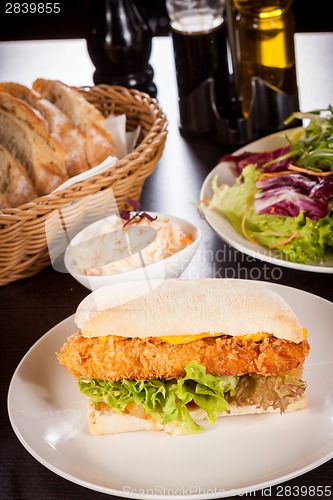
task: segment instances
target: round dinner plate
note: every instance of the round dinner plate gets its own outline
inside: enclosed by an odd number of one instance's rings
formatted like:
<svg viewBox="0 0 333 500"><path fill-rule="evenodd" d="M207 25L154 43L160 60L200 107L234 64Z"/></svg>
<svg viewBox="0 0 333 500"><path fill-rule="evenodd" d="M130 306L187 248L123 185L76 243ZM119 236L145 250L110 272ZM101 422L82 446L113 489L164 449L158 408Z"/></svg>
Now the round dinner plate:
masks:
<svg viewBox="0 0 333 500"><path fill-rule="evenodd" d="M333 273L333 255L326 255L325 262L313 264L302 264L289 261L279 253L247 240L242 234L238 232L224 216L216 211L203 207L202 212L207 222L216 233L222 239L231 246L245 254L263 261L290 268L306 271L325 273ZM220 162L208 175L203 183L200 194L200 199L211 199L213 195L212 184L213 179L217 176L219 185L233 185L237 177L233 162ZM294 134L302 128L298 128L282 131L265 137L249 144L232 154L240 154L245 151L256 152L272 151L287 145L286 136Z"/></svg>
<svg viewBox="0 0 333 500"><path fill-rule="evenodd" d="M170 437L162 432L147 431L105 436L93 436L89 434L86 420L87 398L79 392L75 378L57 362L56 354L69 335L76 331L73 316L66 319L47 332L25 355L13 375L8 394L8 411L12 426L19 440L35 459L60 476L89 489L122 497L159 499L168 496L178 499L215 499L262 489L284 482L314 469L333 457L333 338L331 328L333 316L333 303L303 291L273 283L253 282L272 288L288 302L308 330L311 349L305 365L304 379L308 382L308 408L294 412L278 414L245 415L219 419L214 426L208 426L201 434Z"/></svg>

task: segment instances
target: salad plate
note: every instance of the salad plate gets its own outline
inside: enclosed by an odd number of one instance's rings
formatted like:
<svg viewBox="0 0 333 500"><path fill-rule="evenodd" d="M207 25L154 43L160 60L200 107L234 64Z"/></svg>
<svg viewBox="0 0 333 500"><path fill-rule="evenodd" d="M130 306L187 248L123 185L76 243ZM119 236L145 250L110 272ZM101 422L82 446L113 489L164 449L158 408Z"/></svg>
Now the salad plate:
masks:
<svg viewBox="0 0 333 500"><path fill-rule="evenodd" d="M290 305L308 330L311 350L305 364L304 378L308 385L308 408L289 413L278 414L246 415L219 419L213 427L209 426L200 434L169 437L166 433L149 431L103 436L93 436L89 433L86 420L87 398L79 390L75 379L58 362L55 354L76 328L72 316L59 323L36 342L20 362L12 378L8 394L8 411L11 424L18 439L34 458L54 473L72 482L92 490L119 497L161 499L171 496L178 500L215 499L264 489L302 475L333 458L333 378L331 321L333 313L333 303L303 291L277 284L260 282L281 295Z"/></svg>
<svg viewBox="0 0 333 500"><path fill-rule="evenodd" d="M216 210L209 209L203 205L202 212L207 222L219 237L234 248L247 255L272 264L304 271L327 273L333 273L333 255L326 255L324 262L312 264L307 264L292 262L284 255L276 249L272 250L248 240L239 232L234 227L223 215ZM213 169L204 180L200 193L200 200L207 199L211 199L213 195L212 182L216 176L218 185L225 184L232 187L238 176L233 162L220 162ZM245 146L233 153L235 156L245 152L266 152L285 147L288 143L286 138L297 134L303 127L297 127L297 128L285 130L265 137L255 141Z"/></svg>

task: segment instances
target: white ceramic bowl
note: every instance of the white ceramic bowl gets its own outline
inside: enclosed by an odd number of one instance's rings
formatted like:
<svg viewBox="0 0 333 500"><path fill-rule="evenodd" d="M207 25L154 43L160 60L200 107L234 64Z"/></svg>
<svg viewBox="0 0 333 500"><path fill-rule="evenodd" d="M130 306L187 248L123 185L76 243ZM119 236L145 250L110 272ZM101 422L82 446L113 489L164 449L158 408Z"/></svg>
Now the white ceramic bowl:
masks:
<svg viewBox="0 0 333 500"><path fill-rule="evenodd" d="M173 255L156 262L124 272L119 272L105 275L87 275L83 269L88 268L99 269L106 273L108 256L112 254L111 262L125 258L128 254L128 246L124 244L124 238L119 231L109 232L105 238L101 236L102 229L108 222L109 217L100 220L88 226L81 231L72 239L65 252L64 261L67 270L80 284L93 291L105 286L126 281L151 280L158 280L179 277L193 257L199 245L201 237L200 230L188 221L174 216L152 212L147 212L150 216L160 219L169 219L171 224L178 224L183 233L192 237L193 242ZM144 249L156 236L156 231L150 229L140 234L133 229L137 250ZM144 226L131 225L131 229L136 227L136 231ZM133 254L133 245L131 245Z"/></svg>

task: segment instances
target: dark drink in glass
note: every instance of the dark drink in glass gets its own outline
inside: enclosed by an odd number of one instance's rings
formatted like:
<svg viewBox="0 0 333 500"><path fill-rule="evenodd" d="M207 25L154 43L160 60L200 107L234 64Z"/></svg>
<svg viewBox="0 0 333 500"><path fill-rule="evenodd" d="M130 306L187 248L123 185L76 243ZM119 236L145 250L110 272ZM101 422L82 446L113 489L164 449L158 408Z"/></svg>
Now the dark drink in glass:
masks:
<svg viewBox="0 0 333 500"><path fill-rule="evenodd" d="M227 81L226 77L227 73L227 58L225 41L226 39L225 26L222 21L218 26L206 31L202 25L203 31L180 31L172 26L172 33L178 89L178 94L180 98L187 96L194 91L206 80L212 78L215 83L215 98L218 110L222 110L227 105L227 93L226 89Z"/></svg>
<svg viewBox="0 0 333 500"><path fill-rule="evenodd" d="M213 122L218 114L226 114L229 103L229 96L228 61L226 39L226 28L223 17L223 4L220 0L202 1L197 1L197 8L189 8L189 3L181 0L168 0L167 5L171 21L171 25L179 100L180 118L180 126L183 131L193 129L208 131L215 126Z"/></svg>

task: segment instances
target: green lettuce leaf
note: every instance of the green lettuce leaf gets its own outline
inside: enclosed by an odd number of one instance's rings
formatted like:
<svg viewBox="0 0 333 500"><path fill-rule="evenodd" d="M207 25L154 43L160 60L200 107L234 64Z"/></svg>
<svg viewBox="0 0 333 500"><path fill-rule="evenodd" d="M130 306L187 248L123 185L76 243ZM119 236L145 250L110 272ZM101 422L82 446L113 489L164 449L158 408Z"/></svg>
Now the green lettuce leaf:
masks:
<svg viewBox="0 0 333 500"><path fill-rule="evenodd" d="M171 423L177 426L181 433L191 433L200 432L203 428L195 422L191 416L187 405L192 402L202 409L206 411L208 419L211 424L224 412L228 410L229 406L225 398L227 392L231 398L234 394L239 380L238 376L230 376L220 377L206 373L206 368L195 361L191 361L185 368L186 375L181 379L137 381L123 380L113 382L97 379L80 378L78 383L81 391L96 403L105 403L117 412L122 413L126 408L127 404L133 402L138 405L142 405L146 412L159 421L165 424Z"/></svg>
<svg viewBox="0 0 333 500"><path fill-rule="evenodd" d="M276 254L291 262L310 264L324 260L325 254L333 252L333 218L329 215L314 221L304 216L303 211L296 217L282 216L271 214L257 214L253 206L256 183L261 173L261 169L256 169L255 165L247 165L243 170L233 186L224 185L219 188L216 177L213 181L212 186L214 194L208 208L218 211L229 221L238 232L242 233L242 220L246 209L245 226L247 236L261 245L268 248L273 247ZM297 237L286 243L288 236L297 232Z"/></svg>

